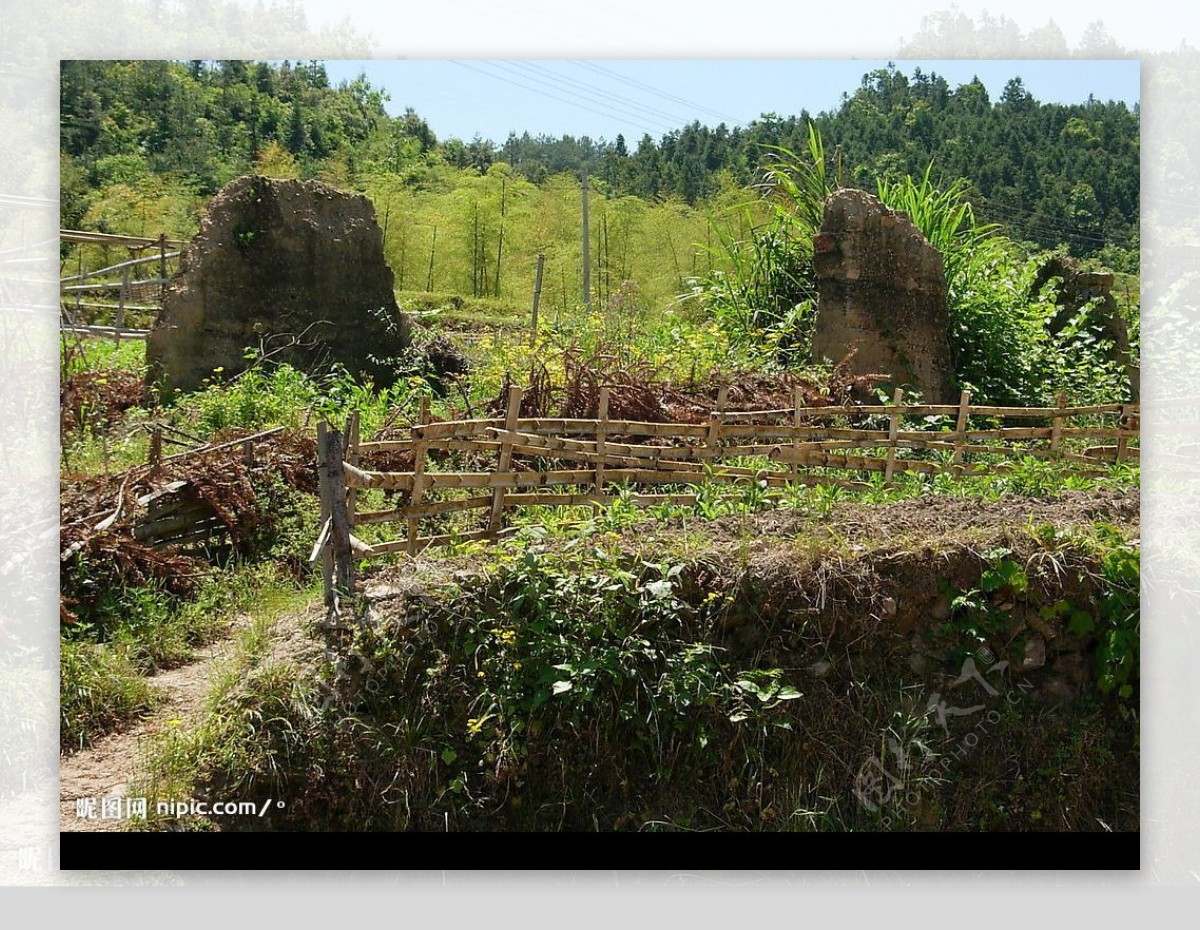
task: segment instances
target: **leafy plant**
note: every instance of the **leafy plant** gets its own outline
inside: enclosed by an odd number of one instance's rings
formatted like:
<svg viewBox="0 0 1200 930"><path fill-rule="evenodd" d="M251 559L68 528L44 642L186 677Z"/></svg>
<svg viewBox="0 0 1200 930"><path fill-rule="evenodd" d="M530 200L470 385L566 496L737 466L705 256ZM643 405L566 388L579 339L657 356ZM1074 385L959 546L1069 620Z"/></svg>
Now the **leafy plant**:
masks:
<svg viewBox="0 0 1200 930"><path fill-rule="evenodd" d="M811 361L811 340L817 296L811 239L821 222L824 201L829 191L825 171L825 153L820 135L810 122L807 159L783 147L767 146L780 160L767 165L759 188L770 210L769 221L756 227L747 215L748 236L739 237L717 230L721 249L716 253L728 270L719 267L693 290L736 346L755 347L781 364L794 365Z"/></svg>
<svg viewBox="0 0 1200 930"><path fill-rule="evenodd" d="M1020 564L1008 558L1012 550L999 549L990 551L985 557L992 565L981 574L980 583L981 590L989 593L1003 590L1008 593L1019 594L1024 593L1028 588L1029 580L1025 568Z"/></svg>

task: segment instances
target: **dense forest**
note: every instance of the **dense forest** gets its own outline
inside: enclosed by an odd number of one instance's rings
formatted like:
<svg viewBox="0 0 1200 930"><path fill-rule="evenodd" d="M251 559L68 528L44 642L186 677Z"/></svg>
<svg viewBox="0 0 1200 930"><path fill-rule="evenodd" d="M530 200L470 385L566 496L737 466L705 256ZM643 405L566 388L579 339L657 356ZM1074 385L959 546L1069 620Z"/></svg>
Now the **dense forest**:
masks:
<svg viewBox="0 0 1200 930"><path fill-rule="evenodd" d="M1095 257L1120 270L1136 271L1139 212L1139 108L1095 100L1078 105L1040 103L1015 75L995 102L978 80L953 88L943 77L916 69L910 77L892 67L869 72L834 112L765 115L744 127L688 125L655 139L647 135L638 140L511 135L506 141L444 139L413 109L393 118L385 108L390 95L363 77L332 87L321 62L196 61L65 61L61 68L62 223L81 226L91 209L93 222L114 224L112 213L96 207L115 184L127 202L177 196L176 210L195 213L197 203L232 178L253 168L270 173L318 178L367 191L373 179L400 177L412 191L448 184L439 167L485 175L496 164L508 164L516 178L539 186L562 172L589 170L600 193L658 203L669 200L696 208L755 181L763 164L777 157L775 147L802 150L810 122L823 136L836 180L860 187L920 174L933 162L935 180L946 184L965 178L979 219L1003 223L1013 237L1046 248L1064 247L1076 257Z"/></svg>

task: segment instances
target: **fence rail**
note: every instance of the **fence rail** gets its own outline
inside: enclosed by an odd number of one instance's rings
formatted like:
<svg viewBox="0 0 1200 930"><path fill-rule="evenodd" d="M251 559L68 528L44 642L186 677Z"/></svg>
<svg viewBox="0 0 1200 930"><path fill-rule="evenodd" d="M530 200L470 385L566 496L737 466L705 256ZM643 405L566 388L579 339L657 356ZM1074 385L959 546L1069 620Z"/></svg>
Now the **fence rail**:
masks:
<svg viewBox="0 0 1200 930"><path fill-rule="evenodd" d="M80 266L78 272L60 277L60 319L62 332L79 335L109 336L119 343L122 338L145 338L149 330L126 326L126 313L155 314L161 309L162 296L169 281L169 264L179 258L182 243L162 235L155 238L127 236L74 230L59 230L61 242L123 248L131 255L150 249L155 250L153 254L140 256L86 270L82 267L83 255L79 256ZM153 269L150 277L137 277L146 265Z"/></svg>
<svg viewBox="0 0 1200 930"><path fill-rule="evenodd" d="M1098 474L1115 463L1138 460L1140 408L1137 404L1068 405L1061 394L1055 407L972 406L966 391L957 405L904 404L898 391L891 405L806 407L798 393L794 408L728 412L724 390L706 423L660 423L608 418L608 388L601 388L597 419L521 418L522 388L511 387L504 417L431 422L425 401L408 438L360 442L357 415L351 415L344 432L324 422L318 428L322 529L310 560L324 559L327 603L353 590L353 560L402 552L411 554L457 540L496 538L504 534L504 511L528 505L604 505L620 499L641 506L696 503L697 493L647 490L660 486L697 487L714 482L759 482L770 495L791 484L867 487L862 474L881 473L888 484L899 473L982 475L1011 471L1014 459L1027 456L1056 461L1081 474ZM478 527L420 535L422 521L475 511L485 518ZM474 461L493 457L495 466L487 470L432 470L431 453L465 453ZM356 527L391 523L405 525L404 536L370 545L354 535ZM359 512L362 491L408 492L400 505ZM383 453L412 455L410 470L371 468L368 460ZM946 416L954 429L901 429L904 419ZM834 424L840 418L887 417L887 429ZM467 496L428 500L429 492L464 490ZM1081 418L1114 421L1113 425L1069 425ZM1006 426L1006 420L1047 420L1039 425ZM626 484L621 495L608 486ZM1106 443L1085 448L1083 440Z"/></svg>

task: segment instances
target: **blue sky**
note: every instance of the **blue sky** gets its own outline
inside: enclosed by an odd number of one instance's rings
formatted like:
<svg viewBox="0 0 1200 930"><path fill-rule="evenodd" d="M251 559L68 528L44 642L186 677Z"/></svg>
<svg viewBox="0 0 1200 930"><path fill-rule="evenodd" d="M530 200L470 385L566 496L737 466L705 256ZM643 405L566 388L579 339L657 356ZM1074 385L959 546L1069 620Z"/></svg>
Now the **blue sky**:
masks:
<svg viewBox="0 0 1200 930"><path fill-rule="evenodd" d="M866 72L888 65L886 60L472 60L414 60L328 61L326 65L331 81L349 80L361 73L390 94L389 111L397 115L410 106L427 120L439 138L481 136L501 143L511 131L614 139L619 132L632 142L648 132L655 139L694 120L709 124L743 125L769 111L788 116L806 109L813 113L837 107L843 93L855 91ZM1020 75L1030 93L1041 102L1082 103L1090 94L1101 100L1121 100L1132 106L1140 98L1138 61L1132 60L1074 60L1058 61L895 61L896 67L910 76L915 67L944 76L953 88L978 76L996 100L1008 79Z"/></svg>

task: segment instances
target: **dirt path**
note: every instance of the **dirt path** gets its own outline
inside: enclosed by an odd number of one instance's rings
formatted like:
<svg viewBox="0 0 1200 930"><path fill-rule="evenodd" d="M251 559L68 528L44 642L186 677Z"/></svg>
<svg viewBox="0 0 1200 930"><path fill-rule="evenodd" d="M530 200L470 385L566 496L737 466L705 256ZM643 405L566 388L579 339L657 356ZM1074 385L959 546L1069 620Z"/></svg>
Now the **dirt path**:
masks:
<svg viewBox="0 0 1200 930"><path fill-rule="evenodd" d="M198 648L196 661L158 674L149 679L150 686L164 698L150 714L128 728L101 738L85 749L60 758L60 828L63 832L120 831L126 823L124 819L102 817L102 798L126 797L129 783L144 772L145 754L153 737L171 724L186 729L199 721L205 699L217 668L235 651L238 632L245 626L246 620L240 620L220 639ZM95 817L81 816L77 803L81 799L95 799Z"/></svg>

